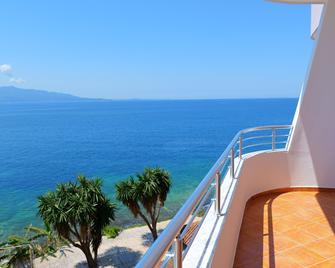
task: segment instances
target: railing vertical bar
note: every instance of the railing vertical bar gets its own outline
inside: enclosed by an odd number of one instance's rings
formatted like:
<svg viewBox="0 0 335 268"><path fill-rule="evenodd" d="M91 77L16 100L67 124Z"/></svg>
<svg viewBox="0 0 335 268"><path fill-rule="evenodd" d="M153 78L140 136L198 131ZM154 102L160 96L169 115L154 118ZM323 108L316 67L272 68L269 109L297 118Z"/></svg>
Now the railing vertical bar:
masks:
<svg viewBox="0 0 335 268"><path fill-rule="evenodd" d="M182 261L183 243L183 239L178 236L175 239L175 246L174 263L174 268L182 268Z"/></svg>
<svg viewBox="0 0 335 268"><path fill-rule="evenodd" d="M221 184L220 181L221 183L221 174L219 170L216 174L216 209L217 215L220 215L221 211L220 212L221 200L221 192L220 188Z"/></svg>
<svg viewBox="0 0 335 268"><path fill-rule="evenodd" d="M242 135L240 135L239 140L239 158L242 159L243 151L243 139Z"/></svg>
<svg viewBox="0 0 335 268"><path fill-rule="evenodd" d="M276 148L276 132L275 128L272 128L272 150L273 152Z"/></svg>
<svg viewBox="0 0 335 268"><path fill-rule="evenodd" d="M231 151L231 171L230 169L231 173L231 177L234 178L235 178L235 169L234 165L235 153L234 146L232 146Z"/></svg>

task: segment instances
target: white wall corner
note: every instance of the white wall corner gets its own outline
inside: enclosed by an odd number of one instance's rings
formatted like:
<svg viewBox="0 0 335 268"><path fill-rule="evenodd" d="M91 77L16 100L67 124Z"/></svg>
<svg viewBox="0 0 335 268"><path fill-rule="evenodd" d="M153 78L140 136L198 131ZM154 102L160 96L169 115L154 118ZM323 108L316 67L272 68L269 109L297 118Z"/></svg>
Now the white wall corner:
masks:
<svg viewBox="0 0 335 268"><path fill-rule="evenodd" d="M317 37L318 29L320 24L323 8L324 5L322 4L312 4L311 7L311 36L314 41Z"/></svg>

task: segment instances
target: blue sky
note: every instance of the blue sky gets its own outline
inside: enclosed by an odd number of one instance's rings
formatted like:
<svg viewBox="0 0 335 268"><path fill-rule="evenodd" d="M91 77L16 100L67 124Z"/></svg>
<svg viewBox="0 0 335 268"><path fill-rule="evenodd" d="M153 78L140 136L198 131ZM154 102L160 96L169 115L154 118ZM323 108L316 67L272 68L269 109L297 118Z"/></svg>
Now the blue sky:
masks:
<svg viewBox="0 0 335 268"><path fill-rule="evenodd" d="M188 99L270 97L298 97L312 51L313 43L309 38L310 24L310 6L277 4L259 0L228 1L224 0L192 1L181 0L129 1L125 0L69 1L19 1L2 1L0 12L1 21L0 64L0 85L15 85L26 88L43 89L74 94L79 96L121 99L137 98L146 99Z"/></svg>

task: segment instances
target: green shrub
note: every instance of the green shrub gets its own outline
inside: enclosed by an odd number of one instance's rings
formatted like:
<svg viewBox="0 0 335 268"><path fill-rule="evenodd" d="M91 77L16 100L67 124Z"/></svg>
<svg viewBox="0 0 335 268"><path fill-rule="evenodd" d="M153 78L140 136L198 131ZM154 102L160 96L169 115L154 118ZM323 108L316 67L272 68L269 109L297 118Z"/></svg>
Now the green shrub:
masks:
<svg viewBox="0 0 335 268"><path fill-rule="evenodd" d="M122 228L115 226L106 226L103 230L103 235L107 236L109 238L116 238L122 230Z"/></svg>

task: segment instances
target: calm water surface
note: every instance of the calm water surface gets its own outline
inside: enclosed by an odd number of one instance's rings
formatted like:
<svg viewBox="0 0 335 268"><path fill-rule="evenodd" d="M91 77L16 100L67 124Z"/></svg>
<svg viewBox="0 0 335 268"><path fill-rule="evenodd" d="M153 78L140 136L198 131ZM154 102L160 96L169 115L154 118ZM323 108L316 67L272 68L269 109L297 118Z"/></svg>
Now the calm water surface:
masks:
<svg viewBox="0 0 335 268"><path fill-rule="evenodd" d="M169 170L173 179L173 186L163 213L164 218L173 215L200 181L228 144L238 130L249 127L271 124L291 124L297 99L262 99L260 100L212 100L190 101L122 101L51 104L0 104L0 240L9 234L18 233L29 224L41 225L41 221L37 214L36 197L55 188L57 183L71 180L81 173L91 177L100 176L104 182L104 191L114 199L114 185L117 181L142 170L146 166L161 166ZM117 214L117 224L128 225L135 221L121 204Z"/></svg>

